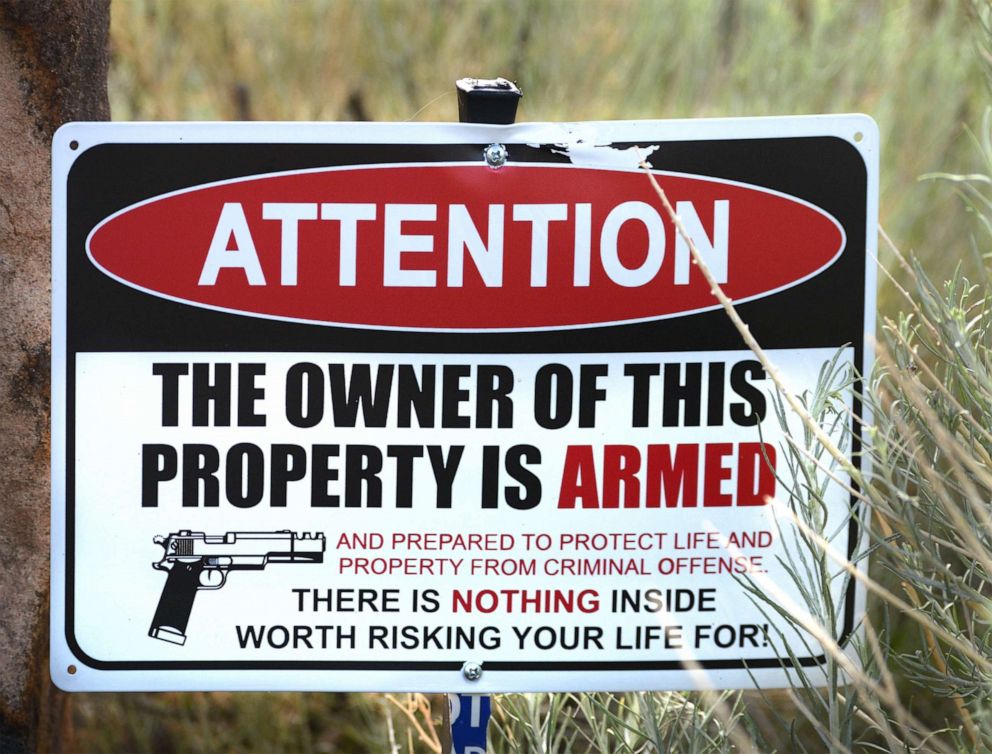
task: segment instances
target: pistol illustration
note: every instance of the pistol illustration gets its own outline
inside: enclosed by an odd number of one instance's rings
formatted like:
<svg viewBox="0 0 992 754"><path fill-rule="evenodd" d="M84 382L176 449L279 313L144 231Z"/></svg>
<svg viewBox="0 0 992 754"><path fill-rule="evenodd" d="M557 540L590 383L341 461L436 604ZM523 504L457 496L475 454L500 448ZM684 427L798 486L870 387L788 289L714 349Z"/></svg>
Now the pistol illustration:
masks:
<svg viewBox="0 0 992 754"><path fill-rule="evenodd" d="M168 575L149 632L151 637L181 645L185 644L187 626L196 592L202 589L221 589L226 582L228 572L232 570L262 570L270 563L323 563L326 542L323 533L295 533L288 530L269 532L231 532L221 535L209 535L182 529L165 537L156 535L152 541L163 546L165 552L161 560L152 564L155 569L167 571Z"/></svg>

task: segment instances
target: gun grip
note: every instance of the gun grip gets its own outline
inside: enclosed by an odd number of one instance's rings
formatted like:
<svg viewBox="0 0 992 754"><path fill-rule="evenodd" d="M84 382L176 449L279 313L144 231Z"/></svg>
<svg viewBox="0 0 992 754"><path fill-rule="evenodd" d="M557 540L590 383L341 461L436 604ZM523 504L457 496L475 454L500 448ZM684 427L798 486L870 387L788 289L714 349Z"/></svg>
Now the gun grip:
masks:
<svg viewBox="0 0 992 754"><path fill-rule="evenodd" d="M203 569L202 559L191 562L175 562L169 572L149 632L151 637L181 645L186 641L186 630L195 596L199 586L200 573Z"/></svg>

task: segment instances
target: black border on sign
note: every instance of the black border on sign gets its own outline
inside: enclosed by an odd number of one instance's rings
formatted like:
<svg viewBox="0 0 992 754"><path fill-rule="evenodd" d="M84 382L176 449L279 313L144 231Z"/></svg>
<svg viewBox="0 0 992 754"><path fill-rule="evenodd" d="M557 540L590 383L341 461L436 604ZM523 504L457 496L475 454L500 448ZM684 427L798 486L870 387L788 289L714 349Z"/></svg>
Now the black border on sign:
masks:
<svg viewBox="0 0 992 754"><path fill-rule="evenodd" d="M65 531L65 639L74 656L85 665L102 671L171 670L276 670L459 671L463 663L459 661L315 661L308 660L276 661L242 660L208 661L104 661L92 657L82 650L74 635L75 533L75 388L76 367L75 357L78 352L99 352L98 349L76 349L69 347L73 340L71 306L66 305L66 339L65 366L66 370L65 501L66 510ZM748 670L819 666L826 662L826 655L799 657L794 661L789 657L743 660L655 661L579 661L575 662L507 661L486 661L486 671L623 671L718 670L741 669ZM432 149L446 150L444 159L449 162L477 160L478 151L485 145L432 145L412 150L407 146L392 144L374 146L381 151L383 146L414 152L404 160L389 160L390 162L423 161L423 153ZM864 191L854 193L861 198L860 206L867 211L867 167L859 152L845 140L832 136L800 136L762 139L745 139L739 141L806 142L814 149L826 142L841 144L856 156L864 175L859 175ZM862 416L862 381L858 380L854 385L851 452L853 465L861 470L861 429L856 417ZM854 618L856 595L856 581L851 578L844 596L845 611L842 632L839 643L843 646L854 632ZM510 144L511 159L524 161L569 163L568 157L552 157L552 144L539 150L525 151ZM495 347L476 352L461 349L434 348L436 352L514 354L512 348L500 348L498 344L518 335L512 334L501 336L484 336L493 340ZM865 366L865 345L863 337L847 344L854 349L854 363L863 375ZM860 530L856 516L852 516L848 526L848 559L854 555ZM730 175L721 170L708 170L704 168L688 171L699 175L735 179L748 182L746 178ZM856 247L867 255L864 223L858 228L846 228L849 248L853 230L861 231L861 241ZM115 146L133 147L180 146L175 144L156 144L150 142L138 145L101 144L91 150ZM727 318L722 309L710 313L687 315L698 319ZM229 147L238 145L198 143L183 145L186 149L200 147ZM644 325L609 326L609 330L643 330ZM660 170L674 170L671 165L653 158L652 165ZM262 353L299 350L290 344L269 349ZM567 344L548 352L582 353L573 349ZM864 324L864 279L862 277L860 318ZM66 198L67 221L71 226L70 196ZM705 139L706 144L729 143L734 140ZM852 511L858 508L856 493L849 498ZM374 145L345 145L353 151L357 148L369 149ZM541 335L552 338L563 335L556 330ZM72 295L68 288L68 281L72 276L66 269L67 299ZM356 351L376 352L376 347L371 346ZM67 269L72 267L68 248L66 254ZM133 350L118 345L110 351ZM667 148L672 144L683 144L692 142L664 142ZM756 184L763 186L789 191L766 183ZM67 238L67 247L72 248L71 232ZM864 271L865 259L859 259L860 270ZM358 331L361 338L370 335L368 331ZM285 146L257 143L249 146ZM259 173L242 171L242 175L255 175ZM835 343L832 347L840 349L844 343ZM689 349L683 348L667 349L671 352ZM191 351L216 349L186 348ZM370 164L367 159L354 164ZM842 256L850 258L846 247ZM424 351L424 348L413 348L413 352ZM746 303L740 308L757 306ZM452 156L452 146L459 152ZM779 346L764 344L767 349ZM413 338L429 339L430 335ZM637 350L624 348L617 351Z"/></svg>

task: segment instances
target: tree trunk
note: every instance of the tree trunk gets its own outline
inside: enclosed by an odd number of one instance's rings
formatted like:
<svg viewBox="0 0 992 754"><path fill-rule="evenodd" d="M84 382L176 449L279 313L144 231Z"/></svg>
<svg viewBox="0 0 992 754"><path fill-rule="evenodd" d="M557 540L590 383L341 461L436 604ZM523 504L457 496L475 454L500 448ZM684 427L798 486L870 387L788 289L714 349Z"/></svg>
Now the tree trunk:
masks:
<svg viewBox="0 0 992 754"><path fill-rule="evenodd" d="M107 91L109 0L0 0L0 752L61 749L59 734L67 709L61 694L51 686L48 673L49 511L50 267L50 147L52 134L62 123L73 120L100 120L109 118Z"/></svg>

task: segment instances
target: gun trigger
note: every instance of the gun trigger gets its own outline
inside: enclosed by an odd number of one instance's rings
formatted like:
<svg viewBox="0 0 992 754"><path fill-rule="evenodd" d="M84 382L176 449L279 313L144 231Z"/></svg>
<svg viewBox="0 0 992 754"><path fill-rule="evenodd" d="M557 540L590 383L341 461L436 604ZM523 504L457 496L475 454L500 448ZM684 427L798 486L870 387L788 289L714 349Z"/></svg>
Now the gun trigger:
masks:
<svg viewBox="0 0 992 754"><path fill-rule="evenodd" d="M218 589L224 586L226 579L224 572L218 569L204 569L199 576L199 588L210 589Z"/></svg>

